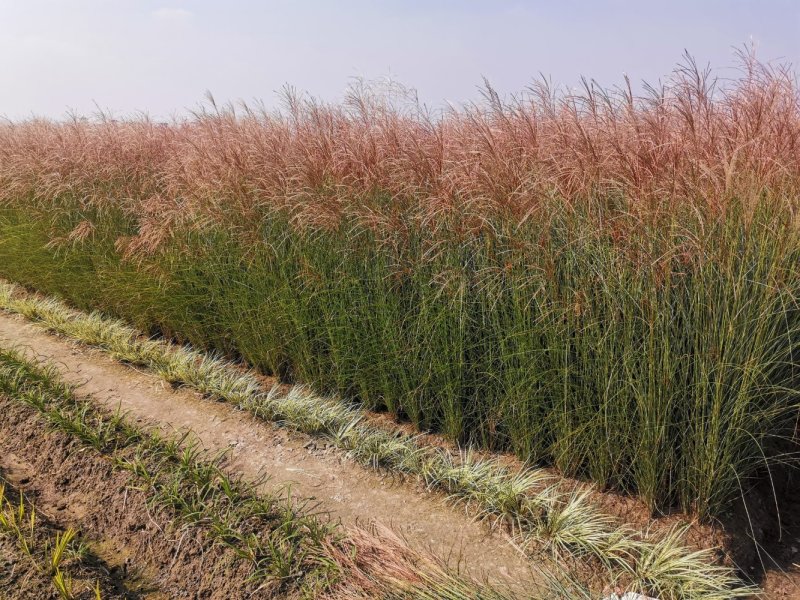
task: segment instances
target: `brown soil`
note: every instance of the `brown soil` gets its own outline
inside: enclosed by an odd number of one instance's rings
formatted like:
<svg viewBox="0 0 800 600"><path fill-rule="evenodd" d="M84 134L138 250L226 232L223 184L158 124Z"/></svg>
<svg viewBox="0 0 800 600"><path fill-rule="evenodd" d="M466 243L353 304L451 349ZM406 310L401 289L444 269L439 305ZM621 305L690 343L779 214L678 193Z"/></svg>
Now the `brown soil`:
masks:
<svg viewBox="0 0 800 600"><path fill-rule="evenodd" d="M77 600L95 599L94 588L98 584L103 600L167 600L154 582L158 572L150 567L146 571L136 564L131 547L120 545L114 538L98 537L96 532L80 532L80 543L85 549L84 556L76 563L75 559L69 560L64 565L65 571L72 577ZM7 436L0 445L0 482L5 488L6 499L16 503L23 492L28 514L35 510L36 545L41 550L44 544L50 544L69 527L80 528L87 522L86 496L71 488L71 495L60 498L50 496L52 489L38 482L34 466L9 449L14 446L13 436ZM10 535L0 536L0 558L0 580L0 599L23 598L59 599L47 573L38 572L30 558L25 556Z"/></svg>
<svg viewBox="0 0 800 600"><path fill-rule="evenodd" d="M26 563L25 558L10 538L0 536L0 600L15 598L40 598L44 600L56 599L57 595L50 582L41 574L36 572L32 566Z"/></svg>
<svg viewBox="0 0 800 600"><path fill-rule="evenodd" d="M65 531L65 527L59 526L54 518L45 515L41 507L32 505L29 498L25 498L26 511L30 515L35 509L34 556L25 555L12 534L0 534L0 599L25 598L35 598L43 600L58 600L59 595L51 580L50 574L44 570L45 566L43 550ZM93 548L87 551L81 559L69 558L62 564L62 569L72 580L76 600L88 600L95 597L93 588L99 587L103 598L107 600L126 600L141 599L156 600L157 595L148 595L142 581L133 581L120 569L103 559L107 554L95 552ZM4 487L6 499L16 506L21 492L12 480L28 481L24 468L14 454L5 454L0 467L0 483ZM26 531L26 539L31 542L30 533Z"/></svg>
<svg viewBox="0 0 800 600"><path fill-rule="evenodd" d="M208 600L248 597L255 590L247 580L248 572L230 551L215 545L197 528L177 528L169 515L148 507L144 494L132 487L127 473L114 469L111 462L100 455L87 451L74 440L60 433L46 431L44 424L33 411L7 399L0 398L0 466L5 478L24 492L40 513L63 528L70 526L79 530L93 552L103 558L109 574L127 581L127 591L116 597L146 600L160 600L170 598L202 598ZM8 598L35 598L39 596L17 590L6 592Z"/></svg>
<svg viewBox="0 0 800 600"><path fill-rule="evenodd" d="M16 346L30 356L57 366L65 380L79 386L77 393L87 394L111 409L120 408L139 424L155 426L170 433L191 431L208 452L229 451L228 470L253 482L266 475L268 489L289 484L294 495L315 501L319 510L348 525L376 522L388 526L402 536L412 548L447 559L448 565L476 579L519 590L530 588L537 579L530 563L500 530L493 531L461 510L453 508L443 496L427 492L420 484L365 469L349 460L340 452L319 441L257 419L224 403L211 402L188 389L174 389L155 376L116 362L103 353L44 332L21 318L0 313L0 344Z"/></svg>
<svg viewBox="0 0 800 600"><path fill-rule="evenodd" d="M773 469L754 482L735 504L720 526L724 534L724 544L732 559L746 571L765 591L765 598L779 600L800 600L800 482L797 471L779 467Z"/></svg>

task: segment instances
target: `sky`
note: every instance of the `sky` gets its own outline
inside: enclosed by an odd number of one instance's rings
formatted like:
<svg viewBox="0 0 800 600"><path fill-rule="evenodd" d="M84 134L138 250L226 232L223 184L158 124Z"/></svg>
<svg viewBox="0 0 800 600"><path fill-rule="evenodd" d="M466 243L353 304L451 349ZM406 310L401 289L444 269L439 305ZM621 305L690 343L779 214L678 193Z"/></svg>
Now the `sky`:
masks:
<svg viewBox="0 0 800 600"><path fill-rule="evenodd" d="M87 115L101 108L121 117L143 111L160 118L185 114L202 102L207 90L220 102L261 99L268 107L279 105L277 92L286 84L325 100L336 101L356 78L378 81L389 79L417 89L421 100L433 107L476 100L484 76L502 95L521 91L542 73L563 86L577 85L583 75L608 86L620 83L625 73L635 82L664 79L687 50L702 64L709 63L729 76L735 63L734 49L753 43L761 60L800 64L800 0L482 0L263 0L0 0L0 114L13 119L40 116L59 118L72 111Z"/></svg>

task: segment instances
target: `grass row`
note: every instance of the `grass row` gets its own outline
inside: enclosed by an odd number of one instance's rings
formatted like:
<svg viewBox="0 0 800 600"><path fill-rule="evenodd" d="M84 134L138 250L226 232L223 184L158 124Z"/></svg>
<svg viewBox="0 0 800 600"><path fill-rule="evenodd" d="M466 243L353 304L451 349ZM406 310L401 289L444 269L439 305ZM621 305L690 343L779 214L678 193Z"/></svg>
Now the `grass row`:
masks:
<svg viewBox="0 0 800 600"><path fill-rule="evenodd" d="M220 359L192 349L142 337L139 332L116 320L97 313L87 314L72 310L61 302L28 294L13 284L1 284L0 289L0 308L24 315L50 329L80 341L104 349L120 360L148 367L168 382L186 385L215 398L225 400L264 419L276 421L306 433L324 436L360 462L419 477L430 487L444 491L456 500L470 505L483 516L509 522L519 543L533 556L548 551L563 557L586 557L606 567L610 577L663 599L720 599L750 595L754 590L742 584L728 568L714 565L713 551L690 551L682 545L680 528L658 537L642 535L621 524L592 504L591 490L566 489L542 470L532 469L511 472L494 460L480 458L468 451L457 457L444 450L420 445L414 437L369 426L360 410L332 398L322 398L300 385L283 394L278 387L264 391L256 376Z"/></svg>
<svg viewBox="0 0 800 600"><path fill-rule="evenodd" d="M635 94L626 85L608 90L588 80L580 91L536 83L520 95L504 98L488 85L478 103L431 112L402 91L358 84L333 105L289 91L276 113L251 106L208 104L185 119L163 124L141 116L115 120L106 115L0 123L0 276L66 299L79 308L101 310L145 330L245 361L260 371L408 419L421 430L438 430L459 443L513 451L522 459L643 497L653 511L685 510L703 518L719 516L792 447L800 387L800 226L800 92L792 66L759 63L749 49L741 50L738 75L722 77L686 56L669 77Z"/></svg>
<svg viewBox="0 0 800 600"><path fill-rule="evenodd" d="M391 600L433 599L454 600L508 600L511 596L460 577L434 558L417 553L386 533L376 536L363 529L346 530L305 510L309 507L281 492L270 495L255 492L255 484L229 477L223 469L224 457L211 458L186 436L176 439L133 427L122 415L106 413L88 400L75 397L70 386L62 382L55 367L35 365L14 350L0 349L0 393L37 410L52 427L111 460L115 467L131 473L131 485L143 491L150 505L168 511L181 526L201 528L214 542L232 550L237 560L247 562L253 587L283 597L354 598L382 597ZM534 593L531 598L590 598L588 592L564 573L546 574L542 591Z"/></svg>

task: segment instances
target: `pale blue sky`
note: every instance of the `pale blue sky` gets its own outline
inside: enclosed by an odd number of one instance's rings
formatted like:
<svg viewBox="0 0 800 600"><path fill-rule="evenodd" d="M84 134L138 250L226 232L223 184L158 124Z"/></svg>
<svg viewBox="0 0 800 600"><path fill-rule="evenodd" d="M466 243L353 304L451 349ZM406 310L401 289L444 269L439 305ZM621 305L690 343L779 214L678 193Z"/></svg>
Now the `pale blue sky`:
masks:
<svg viewBox="0 0 800 600"><path fill-rule="evenodd" d="M753 40L762 60L780 59L800 65L800 0L553 0L545 1L393 0L266 0L262 2L193 0L0 0L0 113L15 118L31 115L61 116L69 108L90 113L95 103L123 115L139 109L160 117L197 105L208 89L220 100L261 98L269 105L275 104L275 91L287 83L325 99L336 100L353 77L376 79L387 76L418 89L421 99L432 105L474 99L483 75L502 93L521 91L540 71L562 84L575 85L583 74L606 84L619 83L624 72L636 81L667 76L686 48L701 62L724 68L733 65L733 47Z"/></svg>

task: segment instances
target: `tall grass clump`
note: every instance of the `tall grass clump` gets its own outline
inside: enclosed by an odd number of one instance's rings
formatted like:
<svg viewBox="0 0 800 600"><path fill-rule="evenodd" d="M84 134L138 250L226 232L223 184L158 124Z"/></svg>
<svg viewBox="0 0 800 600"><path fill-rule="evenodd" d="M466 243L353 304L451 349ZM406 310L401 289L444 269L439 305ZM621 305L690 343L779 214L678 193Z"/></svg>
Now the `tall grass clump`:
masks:
<svg viewBox="0 0 800 600"><path fill-rule="evenodd" d="M678 506L704 516L719 514L739 489L787 451L797 416L800 276L797 202L800 185L800 102L792 70L760 64L744 52L739 77L721 82L687 58L667 83L635 96L630 86L608 91L588 81L580 94L536 84L517 98L503 99L487 86L484 101L438 114L427 112L401 91L355 86L344 103L335 106L287 93L285 110L276 113L210 103L191 118L162 125L145 118L10 122L0 126L0 276L63 297L78 307L104 310L148 331L239 357L265 372L407 418L420 429L440 431L463 443L513 451L525 460L555 465L563 473L592 479L603 486L641 494L654 510Z"/></svg>

